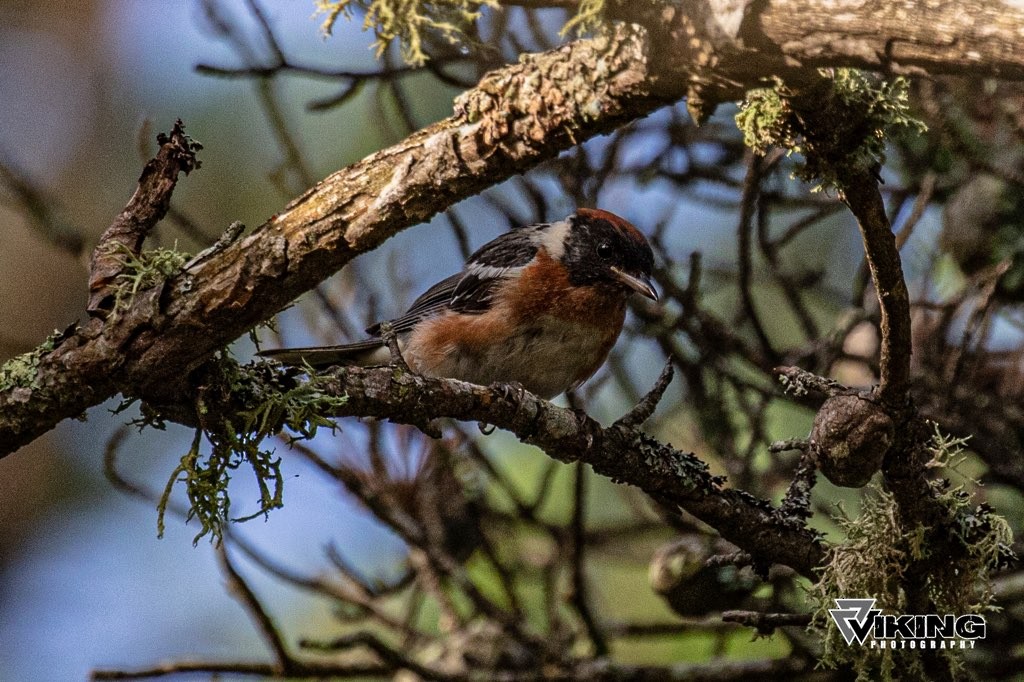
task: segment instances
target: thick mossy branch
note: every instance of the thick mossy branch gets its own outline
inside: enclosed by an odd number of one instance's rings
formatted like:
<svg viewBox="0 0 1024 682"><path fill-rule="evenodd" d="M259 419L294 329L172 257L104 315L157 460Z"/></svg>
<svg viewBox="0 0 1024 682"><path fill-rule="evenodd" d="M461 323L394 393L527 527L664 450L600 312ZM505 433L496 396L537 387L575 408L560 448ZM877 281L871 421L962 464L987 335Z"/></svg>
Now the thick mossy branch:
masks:
<svg viewBox="0 0 1024 682"><path fill-rule="evenodd" d="M901 77L890 80L848 68L821 71L822 79L816 83L796 90L779 81L772 87L750 91L736 116L746 144L763 155L773 145L803 156L804 162L795 173L800 179L814 184L816 189L843 189L843 178L852 174L874 170L885 162L886 138L902 132L922 132L925 125L910 115L908 81Z"/></svg>

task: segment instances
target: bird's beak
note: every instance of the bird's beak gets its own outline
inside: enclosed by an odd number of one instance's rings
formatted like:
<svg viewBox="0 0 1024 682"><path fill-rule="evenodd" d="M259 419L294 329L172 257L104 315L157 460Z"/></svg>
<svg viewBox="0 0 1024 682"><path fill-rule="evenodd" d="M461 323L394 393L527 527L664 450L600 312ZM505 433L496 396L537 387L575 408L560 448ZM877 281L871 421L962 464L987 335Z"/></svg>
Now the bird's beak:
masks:
<svg viewBox="0 0 1024 682"><path fill-rule="evenodd" d="M643 275L639 276L628 273L614 266L610 268L613 277L630 288L644 296L655 301L659 299L658 294L651 284L648 277Z"/></svg>

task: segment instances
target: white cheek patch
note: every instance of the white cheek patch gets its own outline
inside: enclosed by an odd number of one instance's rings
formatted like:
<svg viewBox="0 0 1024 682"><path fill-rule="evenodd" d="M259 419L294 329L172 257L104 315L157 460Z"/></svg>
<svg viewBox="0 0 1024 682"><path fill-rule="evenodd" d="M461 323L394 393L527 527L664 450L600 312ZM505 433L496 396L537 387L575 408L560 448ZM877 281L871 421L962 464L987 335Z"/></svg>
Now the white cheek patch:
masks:
<svg viewBox="0 0 1024 682"><path fill-rule="evenodd" d="M565 245L571 224L569 220L564 220L552 223L540 234L538 245L545 249L551 258L555 260L560 260L563 256L565 252Z"/></svg>

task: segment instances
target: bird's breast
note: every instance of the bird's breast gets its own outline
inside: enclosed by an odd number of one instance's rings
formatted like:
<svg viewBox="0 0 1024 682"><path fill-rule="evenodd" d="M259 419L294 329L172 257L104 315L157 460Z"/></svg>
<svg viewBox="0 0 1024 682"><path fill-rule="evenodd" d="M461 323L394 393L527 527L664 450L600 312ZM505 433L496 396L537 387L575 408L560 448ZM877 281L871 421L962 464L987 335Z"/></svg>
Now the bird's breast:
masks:
<svg viewBox="0 0 1024 682"><path fill-rule="evenodd" d="M585 381L602 365L620 333L625 316L626 294L616 287L572 286L563 266L541 249L533 262L516 277L510 278L496 291L490 308L478 314L448 312L418 324L411 334L403 353L412 368L428 376L449 377L484 385L496 382L518 382L528 390L544 398L551 398Z"/></svg>
<svg viewBox="0 0 1024 682"><path fill-rule="evenodd" d="M601 366L614 344L622 326L621 315L616 323L596 325L577 320L567 320L544 312L528 320L511 320L508 311L493 309L481 315L448 314L420 323L410 336L403 352L412 369L429 376L449 377L484 385L496 382L518 382L528 390L544 398L551 398L586 380Z"/></svg>

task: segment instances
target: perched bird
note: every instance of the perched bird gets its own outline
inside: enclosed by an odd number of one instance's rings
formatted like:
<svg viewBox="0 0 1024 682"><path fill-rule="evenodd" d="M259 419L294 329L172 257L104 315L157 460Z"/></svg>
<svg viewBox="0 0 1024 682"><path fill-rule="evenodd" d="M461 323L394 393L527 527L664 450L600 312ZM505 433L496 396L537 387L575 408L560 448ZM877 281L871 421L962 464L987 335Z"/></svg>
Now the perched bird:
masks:
<svg viewBox="0 0 1024 682"><path fill-rule="evenodd" d="M654 257L645 236L627 221L604 210L581 209L563 220L515 228L481 247L471 256L462 272L440 281L421 295L404 315L390 322L403 357L411 369L426 376L453 378L482 385L498 382L517 382L533 394L549 399L584 382L602 365L622 329L628 296L635 292L657 301L657 294L650 281ZM294 365L308 364L315 368L341 364L386 364L391 357L377 325L366 330L373 338L346 345L264 351L261 355Z"/></svg>

